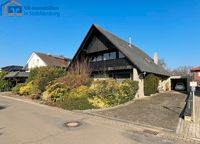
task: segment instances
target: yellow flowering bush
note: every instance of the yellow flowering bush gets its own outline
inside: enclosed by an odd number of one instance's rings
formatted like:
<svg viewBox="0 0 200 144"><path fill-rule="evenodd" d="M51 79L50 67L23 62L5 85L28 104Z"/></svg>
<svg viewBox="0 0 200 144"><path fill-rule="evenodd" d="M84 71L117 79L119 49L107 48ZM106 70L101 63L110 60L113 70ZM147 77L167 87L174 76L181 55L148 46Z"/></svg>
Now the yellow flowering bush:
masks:
<svg viewBox="0 0 200 144"><path fill-rule="evenodd" d="M101 108L107 107L114 106L127 102L133 99L138 89L138 83L134 81L128 80L123 81L109 80L96 80L98 81L94 81L90 87L88 94L89 94L89 101L93 106Z"/></svg>
<svg viewBox="0 0 200 144"><path fill-rule="evenodd" d="M81 86L79 87L74 89L73 88L69 94L70 97L75 97L80 98L87 97L88 96L88 92L89 90L88 86Z"/></svg>
<svg viewBox="0 0 200 144"><path fill-rule="evenodd" d="M69 92L69 88L67 86L62 83L55 83L55 84L47 86L46 89L46 90L47 91L43 92L42 99L47 101L49 100L55 102L61 99Z"/></svg>
<svg viewBox="0 0 200 144"><path fill-rule="evenodd" d="M66 108L64 109L75 110L81 110L95 108L89 101L88 98L89 87L87 86L81 86L71 90L69 94L64 97L62 101L60 101L61 107Z"/></svg>
<svg viewBox="0 0 200 144"><path fill-rule="evenodd" d="M91 104L95 107L102 108L106 108L110 106L109 103L109 101L105 99L96 97L92 98L90 98L88 99Z"/></svg>
<svg viewBox="0 0 200 144"><path fill-rule="evenodd" d="M73 85L69 86L70 83L74 81L72 77L69 83L65 81L63 83L60 81L55 80L46 87L46 91L44 93L43 91L42 99L46 102L50 104L54 104L65 109L72 110L82 110L96 108L104 108L118 105L124 103L133 99L137 91L138 87L138 83L134 81L128 80L123 81L111 80L99 80L93 81L92 80L90 84L80 84L83 82Z"/></svg>
<svg viewBox="0 0 200 144"><path fill-rule="evenodd" d="M21 87L20 86L19 93L21 95L29 95L31 92L31 90L33 86L33 81L31 81L25 85Z"/></svg>

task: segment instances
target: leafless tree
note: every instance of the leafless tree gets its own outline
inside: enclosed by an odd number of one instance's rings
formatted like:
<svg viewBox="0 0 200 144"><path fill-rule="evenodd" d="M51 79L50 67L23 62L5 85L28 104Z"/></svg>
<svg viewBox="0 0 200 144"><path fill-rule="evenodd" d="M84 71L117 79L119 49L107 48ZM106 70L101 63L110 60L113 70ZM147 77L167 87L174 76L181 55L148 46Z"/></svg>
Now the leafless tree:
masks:
<svg viewBox="0 0 200 144"><path fill-rule="evenodd" d="M175 75L182 75L180 76L187 75L191 75L190 69L191 71L192 67L193 66L180 66L178 67L170 72L172 73L170 74Z"/></svg>
<svg viewBox="0 0 200 144"><path fill-rule="evenodd" d="M89 66L88 60L82 60L80 61L75 61L73 65L73 66L70 67L69 72L69 73L78 74L84 75L84 74L89 76L91 73L90 64Z"/></svg>
<svg viewBox="0 0 200 144"><path fill-rule="evenodd" d="M158 65L162 67L167 71L170 73L172 71L168 68L167 64L164 59L159 59L158 64Z"/></svg>

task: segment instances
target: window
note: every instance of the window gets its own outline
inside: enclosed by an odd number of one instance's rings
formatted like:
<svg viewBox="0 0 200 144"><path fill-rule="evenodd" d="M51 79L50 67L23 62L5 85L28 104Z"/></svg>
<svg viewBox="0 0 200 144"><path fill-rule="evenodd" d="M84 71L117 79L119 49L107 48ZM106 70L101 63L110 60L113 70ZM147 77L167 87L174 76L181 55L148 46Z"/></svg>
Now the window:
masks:
<svg viewBox="0 0 200 144"><path fill-rule="evenodd" d="M39 59L36 60L36 65L39 65Z"/></svg>
<svg viewBox="0 0 200 144"><path fill-rule="evenodd" d="M109 60L109 53L105 53L103 57L103 60Z"/></svg>
<svg viewBox="0 0 200 144"><path fill-rule="evenodd" d="M94 56L92 59L92 62L96 62L97 60L96 56L95 58Z"/></svg>
<svg viewBox="0 0 200 144"><path fill-rule="evenodd" d="M97 61L102 61L103 60L102 55L100 55L97 57Z"/></svg>
<svg viewBox="0 0 200 144"><path fill-rule="evenodd" d="M111 52L110 55L110 59L116 59L116 52Z"/></svg>
<svg viewBox="0 0 200 144"><path fill-rule="evenodd" d="M119 54L119 58L124 58L125 57L120 51Z"/></svg>

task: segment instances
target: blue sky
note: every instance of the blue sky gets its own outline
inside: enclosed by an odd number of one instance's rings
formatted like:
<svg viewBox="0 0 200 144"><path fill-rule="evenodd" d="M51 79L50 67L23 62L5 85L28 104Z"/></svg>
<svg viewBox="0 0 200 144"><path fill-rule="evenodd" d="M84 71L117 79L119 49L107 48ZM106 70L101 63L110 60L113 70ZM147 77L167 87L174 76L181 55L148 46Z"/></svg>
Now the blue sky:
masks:
<svg viewBox="0 0 200 144"><path fill-rule="evenodd" d="M80 45L91 25L94 23L128 41L128 38L131 34L133 43L135 45L143 50L151 56L153 56L154 51L158 52L159 58L165 59L169 68L175 68L179 66L196 66L200 65L199 57L200 51L200 0L114 0L103 0L99 1L89 0L76 0L61 0L57 1L53 0L28 0L30 1L17 0L24 6L59 6L60 17L52 16L33 16L11 17L0 16L0 67L8 65L24 65L33 51L43 52L58 55L63 55L67 57L72 58ZM0 0L0 4L6 1L4 0Z"/></svg>

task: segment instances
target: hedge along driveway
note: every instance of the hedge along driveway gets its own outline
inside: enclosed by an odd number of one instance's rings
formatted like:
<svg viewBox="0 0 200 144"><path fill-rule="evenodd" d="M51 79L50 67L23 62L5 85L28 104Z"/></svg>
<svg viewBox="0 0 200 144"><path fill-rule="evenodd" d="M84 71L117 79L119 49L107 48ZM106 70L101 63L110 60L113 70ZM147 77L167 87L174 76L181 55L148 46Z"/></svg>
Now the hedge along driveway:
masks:
<svg viewBox="0 0 200 144"><path fill-rule="evenodd" d="M186 97L186 94L173 92L169 92L167 93L158 94L156 95L151 97L147 97L143 99L134 100L136 101L135 102L125 106L108 110L97 111L92 113L94 113L99 114L105 116L116 118L129 121L132 122L141 124L145 124L163 128L168 129L169 129L175 132L179 120L179 116L184 106L184 102Z"/></svg>

